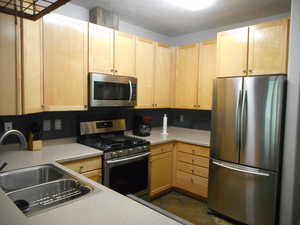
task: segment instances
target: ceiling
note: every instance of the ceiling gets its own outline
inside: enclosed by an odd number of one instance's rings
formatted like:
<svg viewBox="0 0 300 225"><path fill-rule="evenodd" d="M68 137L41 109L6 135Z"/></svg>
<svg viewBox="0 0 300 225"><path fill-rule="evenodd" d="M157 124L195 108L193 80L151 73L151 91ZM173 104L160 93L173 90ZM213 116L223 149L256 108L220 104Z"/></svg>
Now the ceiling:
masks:
<svg viewBox="0 0 300 225"><path fill-rule="evenodd" d="M239 23L249 20L270 16L291 11L290 10L291 0L216 0L216 4L206 9L198 11L190 11L173 6L165 0L72 0L72 3L88 8L101 7L114 12L120 15L121 19L128 22L171 37L182 35L189 33L225 26L232 24Z"/></svg>

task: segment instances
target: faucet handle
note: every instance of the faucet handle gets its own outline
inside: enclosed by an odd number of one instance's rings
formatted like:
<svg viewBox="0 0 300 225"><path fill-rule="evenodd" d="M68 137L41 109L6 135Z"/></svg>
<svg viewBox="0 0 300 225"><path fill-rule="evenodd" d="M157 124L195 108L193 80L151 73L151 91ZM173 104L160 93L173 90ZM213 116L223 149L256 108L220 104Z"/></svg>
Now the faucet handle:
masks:
<svg viewBox="0 0 300 225"><path fill-rule="evenodd" d="M1 172L8 164L9 163L5 162L1 165L0 170Z"/></svg>

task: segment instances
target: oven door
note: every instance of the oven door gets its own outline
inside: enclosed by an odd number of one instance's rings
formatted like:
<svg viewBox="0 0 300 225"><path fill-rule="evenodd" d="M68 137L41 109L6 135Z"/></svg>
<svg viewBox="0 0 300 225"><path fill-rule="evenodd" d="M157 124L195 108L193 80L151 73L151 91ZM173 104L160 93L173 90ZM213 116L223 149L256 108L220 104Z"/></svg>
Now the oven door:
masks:
<svg viewBox="0 0 300 225"><path fill-rule="evenodd" d="M129 158L117 159L109 160L105 161L104 170L104 185L120 193L125 195L130 194L135 194L146 191L148 188L148 163L150 152L146 152L135 156L127 157Z"/></svg>
<svg viewBox="0 0 300 225"><path fill-rule="evenodd" d="M132 77L118 76L90 73L90 107L107 106L135 106L137 97L136 93L137 91L137 79Z"/></svg>

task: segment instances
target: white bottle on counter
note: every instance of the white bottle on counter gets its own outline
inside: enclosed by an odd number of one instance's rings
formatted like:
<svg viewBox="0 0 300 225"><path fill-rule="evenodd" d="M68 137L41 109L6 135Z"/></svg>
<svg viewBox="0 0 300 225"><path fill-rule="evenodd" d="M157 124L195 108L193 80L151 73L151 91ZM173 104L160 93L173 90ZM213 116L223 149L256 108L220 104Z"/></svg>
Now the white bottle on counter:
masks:
<svg viewBox="0 0 300 225"><path fill-rule="evenodd" d="M160 134L164 135L168 135L167 127L168 125L168 119L167 114L164 114L163 121L163 126L162 133Z"/></svg>

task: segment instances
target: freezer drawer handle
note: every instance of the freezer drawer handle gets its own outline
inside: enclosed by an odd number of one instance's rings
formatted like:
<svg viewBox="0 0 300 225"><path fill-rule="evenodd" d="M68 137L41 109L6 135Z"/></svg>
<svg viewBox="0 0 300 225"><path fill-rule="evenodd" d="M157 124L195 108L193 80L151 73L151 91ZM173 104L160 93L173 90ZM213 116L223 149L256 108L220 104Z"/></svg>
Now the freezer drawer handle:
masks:
<svg viewBox="0 0 300 225"><path fill-rule="evenodd" d="M213 164L218 165L218 166L226 168L231 170L238 171L244 173L252 174L256 175L269 177L270 175L267 173L253 171L240 169L238 168L232 167L219 162L213 161Z"/></svg>

